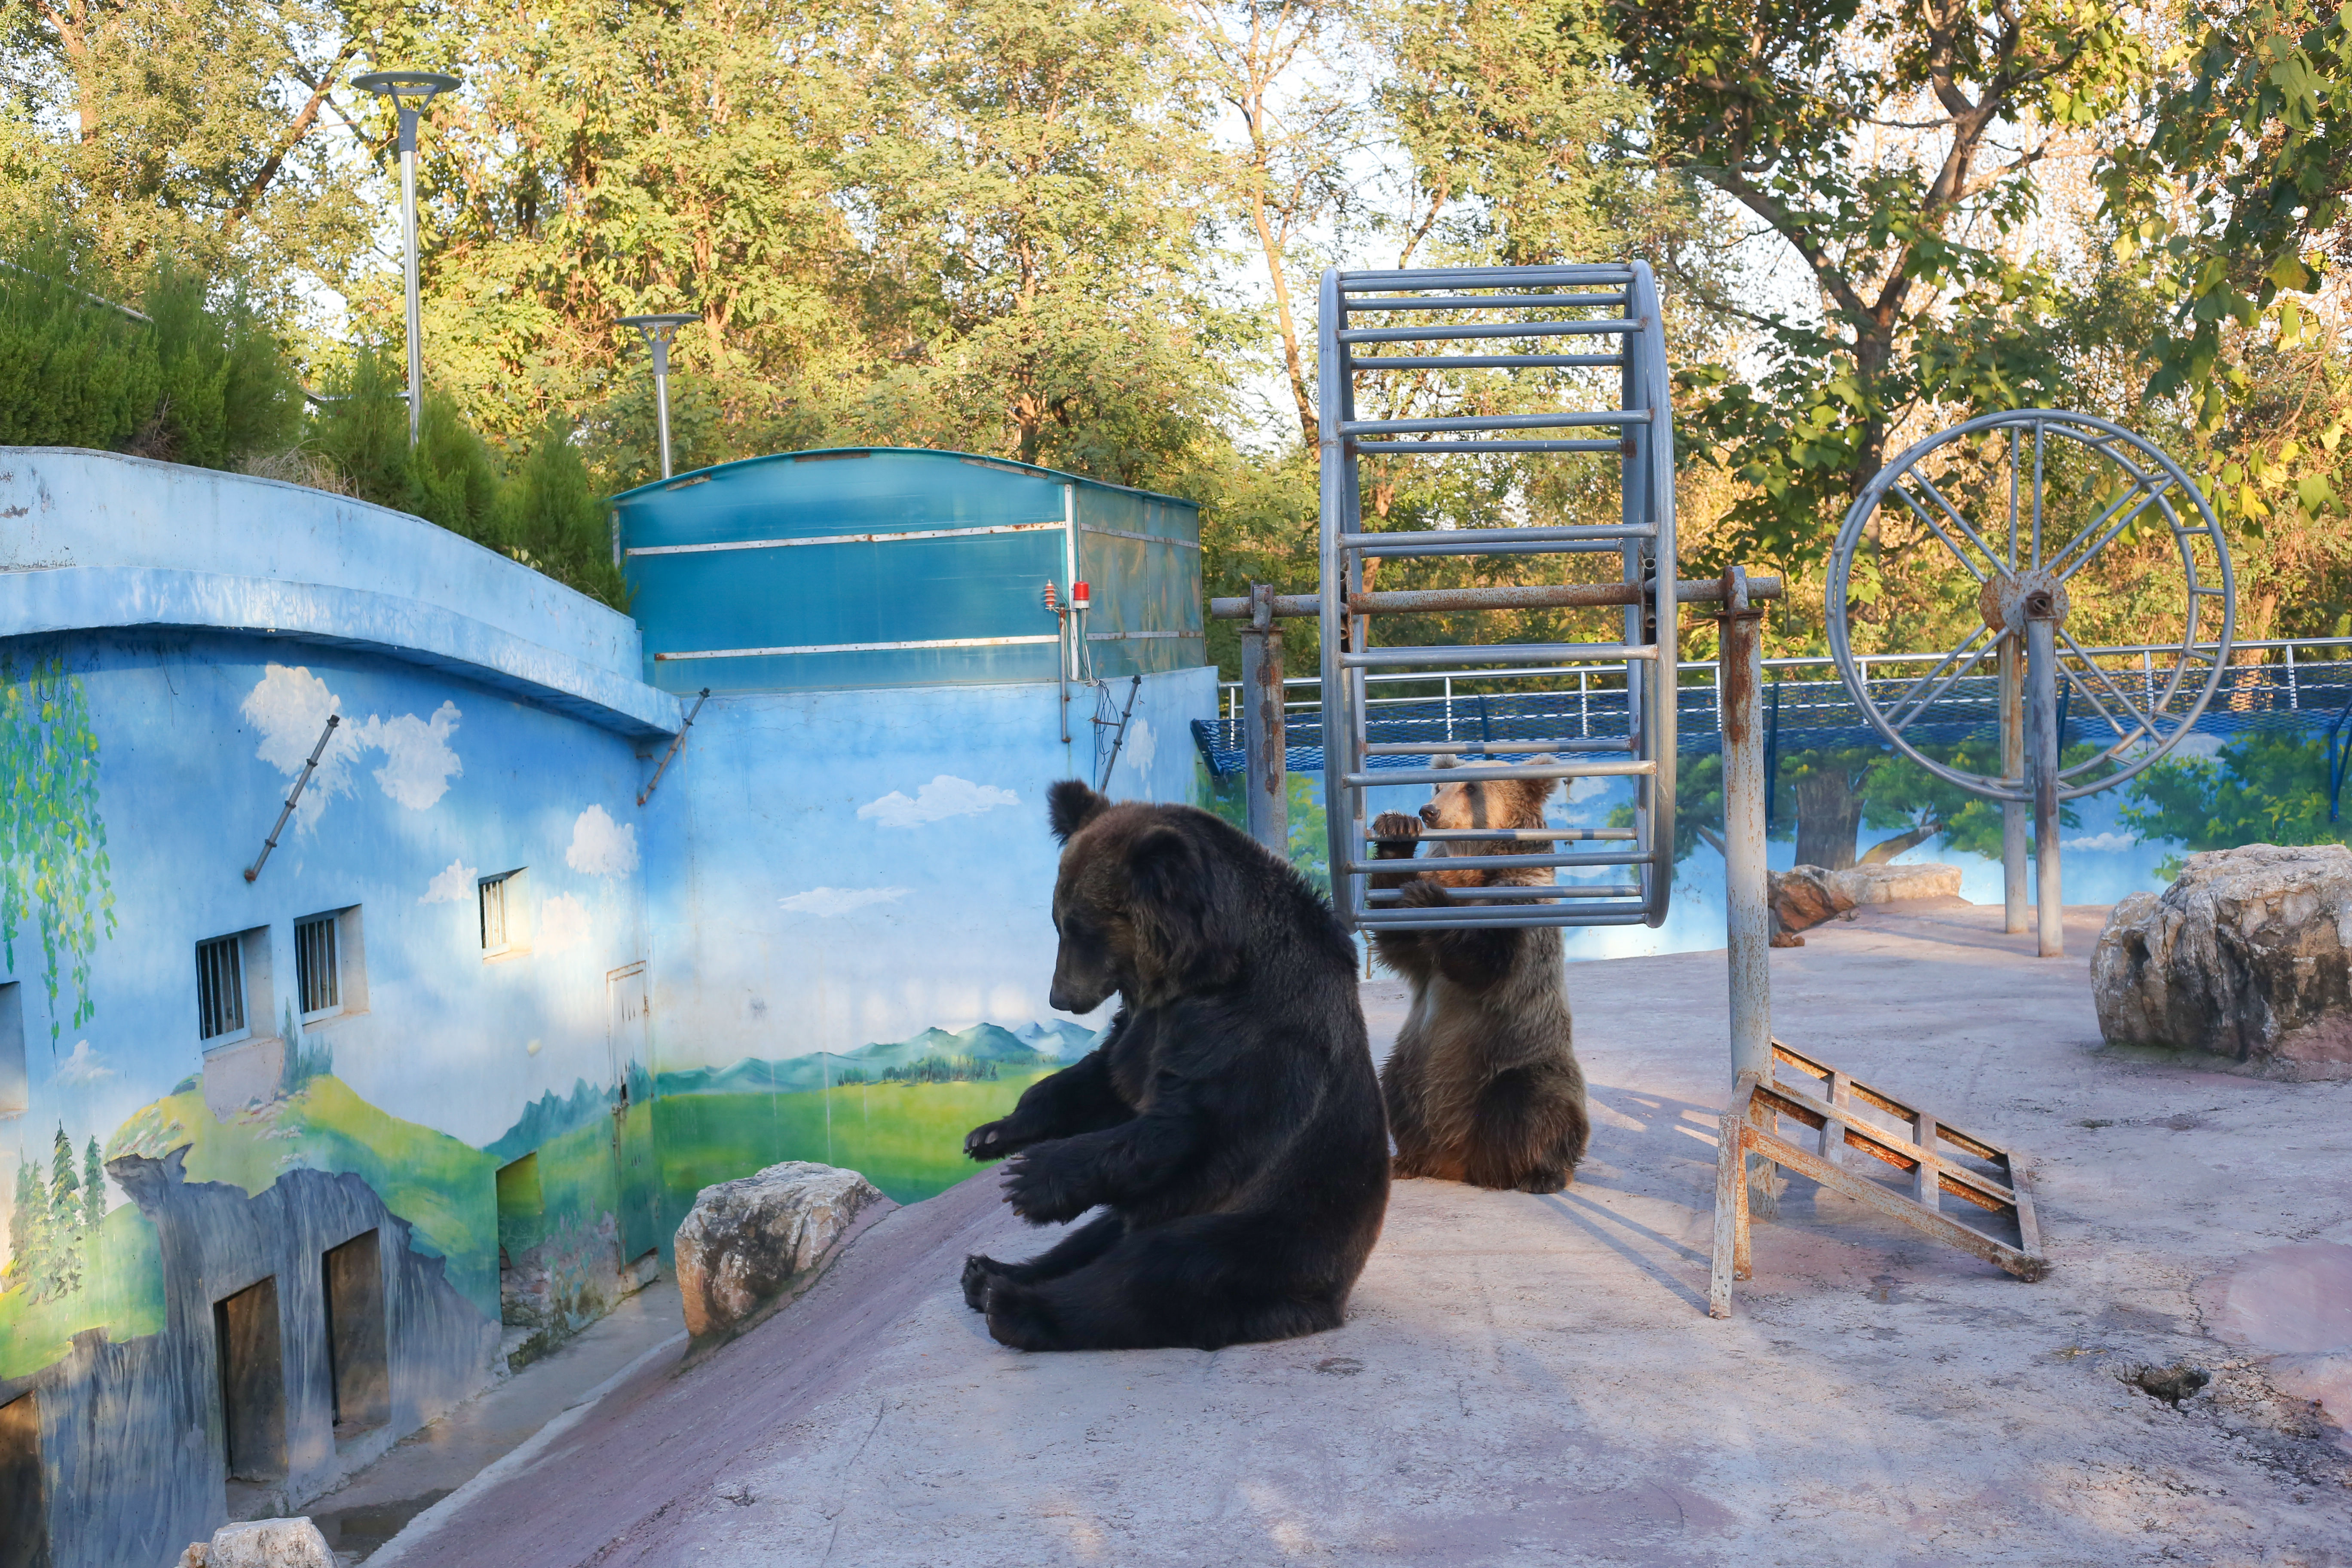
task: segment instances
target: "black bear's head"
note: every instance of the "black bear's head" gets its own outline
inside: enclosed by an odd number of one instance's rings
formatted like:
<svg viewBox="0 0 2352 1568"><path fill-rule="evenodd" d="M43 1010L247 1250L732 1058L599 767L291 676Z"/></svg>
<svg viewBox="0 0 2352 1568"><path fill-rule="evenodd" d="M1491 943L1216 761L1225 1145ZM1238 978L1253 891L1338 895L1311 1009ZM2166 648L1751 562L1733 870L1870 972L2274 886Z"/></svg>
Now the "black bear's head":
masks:
<svg viewBox="0 0 2352 1568"><path fill-rule="evenodd" d="M1138 1006L1159 1005L1187 993L1214 988L1231 978L1242 960L1241 888L1215 842L1213 821L1202 814L1136 803L1114 805L1077 781L1064 781L1048 790L1049 823L1066 846L1053 902L1059 941L1050 1005L1066 1014L1090 1013L1116 992Z"/></svg>
<svg viewBox="0 0 2352 1568"><path fill-rule="evenodd" d="M1461 782L1446 782L1433 786L1432 799L1418 813L1427 826L1443 829L1493 829L1497 831L1544 827L1546 805L1558 782L1552 779L1520 779L1483 776L1481 768L1463 766ZM1546 852L1546 845L1501 839L1491 841L1452 841L1442 846L1440 854L1483 857L1501 854ZM1427 874L1448 885L1468 887L1516 879L1526 874L1512 872L1447 871L1434 868ZM1535 756L1513 761L1549 764L1550 756ZM1438 759L1438 767L1457 767L1451 758ZM1552 879L1548 870L1540 879Z"/></svg>

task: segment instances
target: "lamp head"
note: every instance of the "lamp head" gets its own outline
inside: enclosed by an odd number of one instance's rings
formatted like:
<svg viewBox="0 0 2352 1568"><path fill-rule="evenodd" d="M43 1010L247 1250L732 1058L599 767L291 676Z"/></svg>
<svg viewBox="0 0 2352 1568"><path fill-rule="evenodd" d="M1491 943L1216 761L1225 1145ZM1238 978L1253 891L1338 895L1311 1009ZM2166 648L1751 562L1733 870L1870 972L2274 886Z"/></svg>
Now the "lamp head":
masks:
<svg viewBox="0 0 2352 1568"><path fill-rule="evenodd" d="M702 320L698 312L656 313L625 316L616 319L616 324L635 327L644 334L649 343L668 342L673 338L677 327Z"/></svg>
<svg viewBox="0 0 2352 1568"><path fill-rule="evenodd" d="M396 69L364 73L352 79L352 85L362 89L388 96L403 110L422 109L435 95L454 89L460 85L460 79L445 73L409 69Z"/></svg>

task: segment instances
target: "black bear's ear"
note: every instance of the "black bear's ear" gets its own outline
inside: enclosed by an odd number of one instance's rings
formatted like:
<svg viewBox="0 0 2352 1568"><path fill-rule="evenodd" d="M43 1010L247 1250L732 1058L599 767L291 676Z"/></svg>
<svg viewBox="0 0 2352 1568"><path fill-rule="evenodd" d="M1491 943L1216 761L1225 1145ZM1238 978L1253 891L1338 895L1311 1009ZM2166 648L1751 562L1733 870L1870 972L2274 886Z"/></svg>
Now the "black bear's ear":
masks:
<svg viewBox="0 0 2352 1568"><path fill-rule="evenodd" d="M1058 842L1066 845L1070 838L1108 808L1111 802L1077 780L1063 780L1050 786L1047 792L1050 826Z"/></svg>
<svg viewBox="0 0 2352 1568"><path fill-rule="evenodd" d="M1240 912L1222 907L1228 901L1216 869L1187 834L1173 826L1159 826L1141 833L1129 847L1127 860L1131 893L1130 917L1137 939L1137 967L1150 1005L1186 992L1212 988L1230 979L1243 956L1235 935Z"/></svg>

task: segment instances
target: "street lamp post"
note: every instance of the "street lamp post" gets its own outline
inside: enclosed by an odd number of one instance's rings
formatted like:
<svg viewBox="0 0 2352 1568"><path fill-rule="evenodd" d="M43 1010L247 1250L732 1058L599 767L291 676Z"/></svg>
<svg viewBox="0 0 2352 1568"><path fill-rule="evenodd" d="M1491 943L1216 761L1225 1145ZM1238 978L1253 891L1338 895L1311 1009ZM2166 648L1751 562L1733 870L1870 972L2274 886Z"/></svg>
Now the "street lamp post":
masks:
<svg viewBox="0 0 2352 1568"><path fill-rule="evenodd" d="M672 476L673 468L667 392L669 345L678 327L700 320L697 313L656 313L620 317L617 323L637 328L644 336L651 353L656 394L660 472L665 480Z"/></svg>
<svg viewBox="0 0 2352 1568"><path fill-rule="evenodd" d="M415 70L391 70L367 73L352 78L353 87L390 97L397 112L402 187L410 447L414 447L419 438L422 395L421 336L415 182L416 127L419 113L436 94L457 89L460 79L448 74Z"/></svg>

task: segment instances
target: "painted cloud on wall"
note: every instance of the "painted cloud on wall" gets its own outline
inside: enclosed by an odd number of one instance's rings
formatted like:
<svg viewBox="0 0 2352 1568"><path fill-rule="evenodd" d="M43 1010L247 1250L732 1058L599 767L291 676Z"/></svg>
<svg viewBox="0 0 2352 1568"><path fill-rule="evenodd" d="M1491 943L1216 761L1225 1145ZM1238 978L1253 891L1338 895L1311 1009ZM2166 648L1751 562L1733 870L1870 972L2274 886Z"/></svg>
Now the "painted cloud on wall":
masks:
<svg viewBox="0 0 2352 1568"><path fill-rule="evenodd" d="M856 816L892 828L913 828L956 816L981 814L1002 806L1019 805L1021 798L1014 791L941 773L920 787L913 798L897 790L857 808Z"/></svg>
<svg viewBox="0 0 2352 1568"><path fill-rule="evenodd" d="M55 1081L70 1085L93 1084L115 1075L113 1069L105 1066L100 1054L94 1051L87 1038L78 1042L72 1051L59 1065L52 1075Z"/></svg>
<svg viewBox="0 0 2352 1568"><path fill-rule="evenodd" d="M813 915L824 918L835 918L873 906L896 902L905 897L908 889L899 887L864 889L840 889L820 887L780 899L780 907L789 912Z"/></svg>
<svg viewBox="0 0 2352 1568"><path fill-rule="evenodd" d="M1139 775L1147 773L1156 757L1157 737L1149 721L1139 715L1133 720L1121 752L1121 760L1130 763Z"/></svg>
<svg viewBox="0 0 2352 1568"><path fill-rule="evenodd" d="M460 859L453 859L451 865L432 878L417 901L421 904L465 901L473 896L478 883L477 868L465 867Z"/></svg>
<svg viewBox="0 0 2352 1568"><path fill-rule="evenodd" d="M589 940L592 925L590 911L583 901L571 894L560 894L544 900L538 912L538 927L533 944L538 951L548 952L560 952L583 944Z"/></svg>
<svg viewBox="0 0 2352 1568"><path fill-rule="evenodd" d="M634 825L616 825L602 805L590 805L575 821L572 840L566 853L566 862L575 872L609 877L626 877L636 868L638 858Z"/></svg>
<svg viewBox="0 0 2352 1568"><path fill-rule="evenodd" d="M296 808L300 827L313 828L330 799L352 792L351 769L369 750L382 752L386 760L373 774L386 796L411 810L425 810L438 803L463 767L449 742L462 717L455 703L446 700L426 720L412 714L346 721L321 753L320 763ZM306 668L271 664L240 705L240 713L261 732L256 756L291 778L300 773L331 713L340 712L340 699Z"/></svg>

